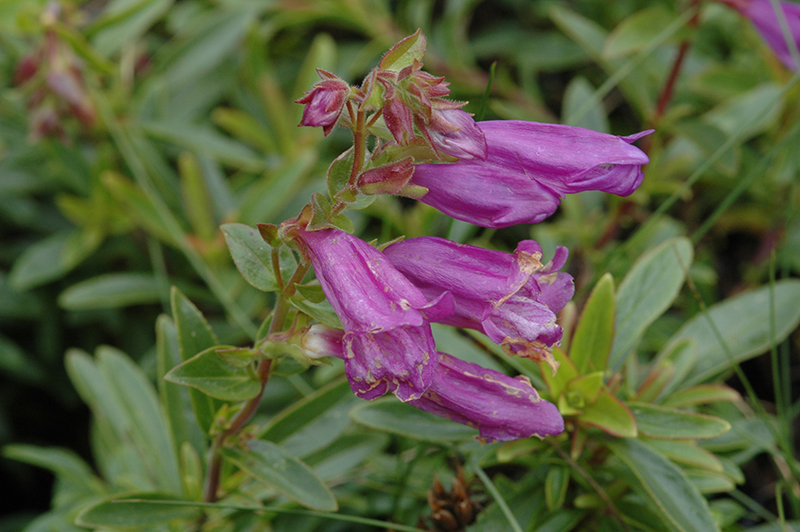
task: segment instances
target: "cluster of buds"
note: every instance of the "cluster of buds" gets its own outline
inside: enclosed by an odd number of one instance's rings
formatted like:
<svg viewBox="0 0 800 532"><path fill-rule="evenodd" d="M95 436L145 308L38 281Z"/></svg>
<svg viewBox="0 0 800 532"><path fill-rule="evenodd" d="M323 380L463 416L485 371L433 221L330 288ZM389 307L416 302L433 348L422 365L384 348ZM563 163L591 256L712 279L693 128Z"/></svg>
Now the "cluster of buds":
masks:
<svg viewBox="0 0 800 532"><path fill-rule="evenodd" d="M418 408L476 428L484 441L500 441L562 433L565 424L555 405L541 399L525 377L510 377L436 350L431 323L476 329L501 346L507 354L548 363L554 372L558 369L550 350L562 340L557 315L574 295L573 278L561 270L569 252L560 246L548 262L538 242L521 241L514 253L489 250L432 237L411 238L378 249L350 234L344 210L365 195L392 194L416 198L453 217L485 227L504 227L519 223L537 223L553 213L564 195L593 189L628 196L640 185L647 156L631 144L649 131L622 138L574 127L517 121L475 122L459 102L448 101L448 83L421 70L426 38L419 31L394 46L358 88L327 72L319 71L322 80L298 102L305 105L301 125L322 127L326 135L337 125L352 130L354 145L333 162L328 171L329 199L317 193L299 216L280 225L260 228L273 245L280 241L293 247L313 269L323 292L342 322L342 330L314 324L300 343L308 356L331 356L343 359L352 391L368 401L389 393Z"/></svg>
<svg viewBox="0 0 800 532"><path fill-rule="evenodd" d="M69 47L59 36L54 27L58 22L60 11L58 3L51 3L44 12L41 20L45 30L44 39L40 46L30 54L22 59L18 65L13 79L14 83L28 94L29 128L33 140L54 135L64 141L68 138L64 128L64 119L70 117L76 119L86 129L95 121L95 110L84 83L82 64Z"/></svg>

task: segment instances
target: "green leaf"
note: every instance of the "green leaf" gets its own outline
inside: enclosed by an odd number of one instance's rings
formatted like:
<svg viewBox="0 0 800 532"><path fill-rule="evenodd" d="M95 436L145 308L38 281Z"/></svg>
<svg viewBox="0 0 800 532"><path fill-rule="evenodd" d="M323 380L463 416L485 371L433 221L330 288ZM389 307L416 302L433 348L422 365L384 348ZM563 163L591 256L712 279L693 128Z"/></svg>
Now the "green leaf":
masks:
<svg viewBox="0 0 800 532"><path fill-rule="evenodd" d="M77 230L68 230L55 233L46 239L40 240L26 248L14 263L8 278L11 287L18 291L24 291L62 277L74 268L95 251L101 242L95 234Z"/></svg>
<svg viewBox="0 0 800 532"><path fill-rule="evenodd" d="M171 294L171 303L173 318L177 331L181 359L185 361L203 351L219 344L218 340L202 314L177 288L173 286ZM207 434L214 421L214 416L223 404L196 389L190 389L190 397L197 421L203 431Z"/></svg>
<svg viewBox="0 0 800 532"><path fill-rule="evenodd" d="M235 137L266 153L274 153L277 151L274 140L271 135L270 131L256 118L243 110L232 108L218 107L211 112L211 117L215 124L228 132Z"/></svg>
<svg viewBox="0 0 800 532"><path fill-rule="evenodd" d="M305 458L306 463L311 466L322 480L345 479L352 478L353 468L357 467L368 458L375 455L388 445L390 439L388 435L379 433L363 433L359 432L354 434L345 434L330 445Z"/></svg>
<svg viewBox="0 0 800 532"><path fill-rule="evenodd" d="M317 150L306 149L292 158L286 160L284 164L274 170L270 171L266 178L257 180L242 194L242 200L239 209L241 222L250 225L266 222L278 222L282 221L278 216L304 187L309 176L315 168L319 155ZM302 208L302 203L296 209Z"/></svg>
<svg viewBox="0 0 800 532"><path fill-rule="evenodd" d="M228 348L224 346L215 346L204 351L175 367L166 374L165 379L173 383L192 387L212 397L227 401L246 401L257 396L261 390L261 381L251 372L246 369L233 366L225 362L216 351Z"/></svg>
<svg viewBox="0 0 800 532"><path fill-rule="evenodd" d="M157 303L160 299L159 281L153 275L137 273L112 273L97 276L70 286L59 295L58 302L61 307L72 311L124 307L139 304Z"/></svg>
<svg viewBox="0 0 800 532"><path fill-rule="evenodd" d="M393 46L383 57L378 68L382 70L389 70L398 71L408 66L412 65L415 60L422 64L423 57L426 47L426 38L419 29L415 33L405 38Z"/></svg>
<svg viewBox="0 0 800 532"><path fill-rule="evenodd" d="M635 53L646 47L652 41L653 37L659 34L662 30L676 19L676 14L662 5L657 5L639 11L623 20L611 33L606 40L602 53L605 60L611 60Z"/></svg>
<svg viewBox="0 0 800 532"><path fill-rule="evenodd" d="M639 432L649 437L663 439L710 439L721 435L730 430L731 426L726 420L712 416L688 412L644 403L627 403L635 417Z"/></svg>
<svg viewBox="0 0 800 532"><path fill-rule="evenodd" d="M701 447L695 441L689 441L651 440L646 442L648 446L674 462L690 466L720 473L724 471L722 463L719 458L711 452Z"/></svg>
<svg viewBox="0 0 800 532"><path fill-rule="evenodd" d="M232 223L222 225L221 229L223 233L232 257L238 269L247 282L258 289L267 292L276 291L280 288L276 279L272 263L272 247L262 238L258 229L243 224Z"/></svg>
<svg viewBox="0 0 800 532"><path fill-rule="evenodd" d="M99 347L97 353L97 362L81 351L71 350L66 355L67 371L78 393L91 409L100 432L106 435L105 443L120 461L114 474L130 476L130 484L141 489L153 489L176 494L181 494L181 486L177 463L177 459L155 391L142 370L123 354L109 347Z"/></svg>
<svg viewBox="0 0 800 532"><path fill-rule="evenodd" d="M151 527L167 523L174 520L194 520L200 517L202 510L191 506L189 501L186 506L171 504L158 504L157 501L183 502L176 501L174 496L156 492L135 492L131 493L116 494L86 508L78 515L75 521L78 526L94 528L112 528L133 529L141 527Z"/></svg>
<svg viewBox="0 0 800 532"><path fill-rule="evenodd" d="M303 457L325 447L338 438L350 423L348 412L358 400L351 392L349 384L346 380L342 379L323 388L295 403L272 418L258 438L279 444L296 456Z"/></svg>
<svg viewBox="0 0 800 532"><path fill-rule="evenodd" d="M594 89L584 77L576 76L569 83L565 91L562 106L562 123L606 133L610 131L608 120L602 101L598 101L596 105L584 113L583 108L587 101L593 97ZM583 116L578 116L578 112L582 112Z"/></svg>
<svg viewBox="0 0 800 532"><path fill-rule="evenodd" d="M271 486L281 493L302 505L320 511L336 511L338 506L334 497L325 485L307 465L277 445L267 441L255 440L247 443L247 450L237 447L222 449L222 455L258 480Z"/></svg>
<svg viewBox="0 0 800 532"><path fill-rule="evenodd" d="M598 282L590 295L574 333L570 348L570 358L574 362L579 374L583 375L590 372L604 371L614 336L614 283L611 275L607 272Z"/></svg>
<svg viewBox="0 0 800 532"><path fill-rule="evenodd" d="M714 109L705 114L704 119L730 136L741 130L743 137L739 140L742 142L771 128L781 115L782 102L779 96L783 89L777 84L770 82L761 85L738 96L724 102Z"/></svg>
<svg viewBox="0 0 800 532"><path fill-rule="evenodd" d="M50 470L62 480L71 480L92 488L95 493L103 493L103 484L94 474L90 466L73 451L68 449L38 447L33 445L15 444L3 447L3 455L8 458L26 463Z"/></svg>
<svg viewBox="0 0 800 532"><path fill-rule="evenodd" d="M733 402L741 400L741 395L735 390L727 386L720 384L704 384L681 390L667 397L664 402L664 406L675 407L680 407L693 406L717 402Z"/></svg>
<svg viewBox="0 0 800 532"><path fill-rule="evenodd" d="M645 444L633 439L626 439L607 443L609 449L633 472L640 485L632 487L637 488L649 499L653 508L658 510L664 520L680 532L711 532L720 530L710 512L707 501L689 481L679 468L658 453L648 448Z"/></svg>
<svg viewBox="0 0 800 532"><path fill-rule="evenodd" d="M558 370L554 375L551 367L544 362L539 362L539 367L541 371L542 378L545 382L552 398L558 398L566 388L569 382L580 375L572 360L558 347L554 347L552 352L554 360L559 364Z"/></svg>
<svg viewBox="0 0 800 532"><path fill-rule="evenodd" d="M685 472L687 477L692 484L697 488L699 492L704 494L725 493L730 492L736 489L736 484L727 475L708 470L698 469L690 469Z"/></svg>
<svg viewBox="0 0 800 532"><path fill-rule="evenodd" d="M297 295L290 298L289 301L294 307L319 322L334 328L343 329L342 324L338 316L324 294L319 283L305 285L297 285Z"/></svg>
<svg viewBox="0 0 800 532"><path fill-rule="evenodd" d="M668 354L675 344L689 337L694 341L697 351L697 362L681 385L684 388L706 381L730 369L734 362L738 363L764 352L775 342L781 342L795 329L800 321L800 280L784 280L774 283L774 326L775 338L771 337L770 293L772 288L767 286L735 296L713 306L693 318L681 327L657 356L657 361ZM708 322L715 324L724 346Z"/></svg>
<svg viewBox="0 0 800 532"><path fill-rule="evenodd" d="M159 140L169 142L193 152L207 156L224 164L247 171L256 172L265 170L267 164L258 157L256 153L246 146L228 138L209 128L202 127L198 128L188 124L181 124L158 122L149 122L142 125L143 131L149 136Z"/></svg>
<svg viewBox="0 0 800 532"><path fill-rule="evenodd" d="M548 509L552 511L559 509L563 506L566 496L570 476L568 467L562 466L554 466L549 469L545 481L545 498Z"/></svg>
<svg viewBox="0 0 800 532"><path fill-rule="evenodd" d="M580 421L596 427L618 438L634 438L637 434L637 425L634 416L625 404L615 397L602 389L595 403L586 407L582 414L577 417Z"/></svg>
<svg viewBox="0 0 800 532"><path fill-rule="evenodd" d="M642 256L634 265L621 284L617 293L617 300L615 322L615 336L608 365L616 370L621 366L625 359L632 351L647 327L667 309L678 294L692 260L693 252L691 243L688 239L682 237L669 240Z"/></svg>
<svg viewBox="0 0 800 532"><path fill-rule="evenodd" d="M352 147L340 155L332 162L327 171L327 181L329 194L331 198L336 198L338 194L346 189L349 183L350 175L353 167L354 157L354 149Z"/></svg>
<svg viewBox="0 0 800 532"><path fill-rule="evenodd" d="M158 73L165 75L167 84L172 87L190 86L196 79L219 65L238 48L255 18L256 10L244 4L239 4L240 9L218 9L210 10L203 16L198 16L191 27L183 32L182 38L174 39L166 46L161 49L154 59L154 64L158 65Z"/></svg>
<svg viewBox="0 0 800 532"><path fill-rule="evenodd" d="M123 437L132 438L149 464L152 476L156 481L159 489L176 495L181 494L181 485L177 458L156 392L144 372L128 357L119 351L102 345L97 351L97 365L101 371L109 387L118 398L129 424Z"/></svg>
<svg viewBox="0 0 800 532"><path fill-rule="evenodd" d="M111 1L103 10L102 15L95 20L87 30L92 39L92 43L99 53L109 57L119 51L125 44L138 40L152 24L168 11L174 0L140 0L136 2L124 1Z"/></svg>
<svg viewBox="0 0 800 532"><path fill-rule="evenodd" d="M582 48L592 56L598 58L606 40L608 34L600 25L570 10L563 7L559 4L553 4L549 11L549 14L554 23L569 37L579 44Z"/></svg>
<svg viewBox="0 0 800 532"><path fill-rule="evenodd" d="M214 238L217 231L217 222L215 218L209 189L207 185L199 159L192 153L185 151L178 156L178 165L183 203L187 217L196 236L203 240L210 240Z"/></svg>
<svg viewBox="0 0 800 532"><path fill-rule="evenodd" d="M176 454L180 453L184 443L189 443L198 454L205 455L206 445L204 436L194 419L189 392L186 388L167 381L164 377L170 369L180 364L181 360L177 332L175 325L171 318L165 315L160 315L156 322L156 354L157 380L160 398L162 403L170 430Z"/></svg>
<svg viewBox="0 0 800 532"><path fill-rule="evenodd" d="M371 428L423 441L438 442L450 442L476 436L476 430L471 428L434 415L392 398L387 398L363 403L350 411L350 417L358 423Z"/></svg>

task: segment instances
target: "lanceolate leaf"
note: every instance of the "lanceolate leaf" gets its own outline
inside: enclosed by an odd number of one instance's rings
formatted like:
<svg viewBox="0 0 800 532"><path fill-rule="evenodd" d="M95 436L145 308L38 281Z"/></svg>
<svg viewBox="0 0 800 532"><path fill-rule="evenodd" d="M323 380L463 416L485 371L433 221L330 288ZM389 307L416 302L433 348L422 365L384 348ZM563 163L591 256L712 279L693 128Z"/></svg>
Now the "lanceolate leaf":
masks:
<svg viewBox="0 0 800 532"><path fill-rule="evenodd" d="M301 504L312 509L323 511L335 511L338 507L335 499L328 489L310 468L304 463L280 447L268 441L255 440L248 443L246 450L238 447L227 448L222 451L223 456L234 463L257 479L271 486L281 493Z"/></svg>
<svg viewBox="0 0 800 532"><path fill-rule="evenodd" d="M173 287L171 295L171 302L173 317L177 330L181 358L184 362L202 351L219 344L218 340L202 314L177 288ZM223 404L198 390L190 389L190 395L192 404L198 423L205 434L208 432L213 422L214 415Z"/></svg>
<svg viewBox="0 0 800 532"><path fill-rule="evenodd" d="M471 428L420 410L410 405L400 402L393 398L388 398L371 402L364 402L350 411L350 417L358 423L369 427L419 440L437 442L448 442L477 436L477 431Z"/></svg>
<svg viewBox="0 0 800 532"><path fill-rule="evenodd" d="M203 434L194 419L188 389L167 381L163 378L169 370L181 362L176 328L171 318L165 315L160 315L156 322L156 347L158 386L161 401L163 405L171 432L174 446L177 455L184 443L190 443L198 454L205 455L205 440Z"/></svg>
<svg viewBox="0 0 800 532"><path fill-rule="evenodd" d="M626 356L630 354L646 328L670 306L683 284L686 273L692 262L693 252L691 242L685 238L675 238L667 241L641 257L626 276L619 288L616 301L615 336L609 361L610 367L616 369L621 366Z"/></svg>
<svg viewBox="0 0 800 532"><path fill-rule="evenodd" d="M634 487L650 500L653 508L658 510L664 520L680 532L712 532L720 530L712 516L706 500L690 482L681 470L661 455L635 439L626 439L612 442L607 445L612 451L632 472L638 480L639 485Z"/></svg>
<svg viewBox="0 0 800 532"><path fill-rule="evenodd" d="M618 399L604 390L601 390L595 403L586 407L578 419L583 422L596 427L610 434L619 438L632 438L637 436L637 429L636 420L626 405Z"/></svg>
<svg viewBox="0 0 800 532"><path fill-rule="evenodd" d="M638 429L643 434L654 438L669 439L707 439L719 436L730 430L730 425L727 421L713 416L688 412L670 408L642 403L628 403L629 407L636 418Z"/></svg>
<svg viewBox="0 0 800 532"><path fill-rule="evenodd" d="M713 306L704 313L700 313L684 325L671 339L658 356L658 361L673 349L675 344L687 338L694 340L697 352L697 362L681 385L682 388L703 382L731 368L734 362L741 362L766 351L773 342L781 342L800 322L800 280L783 280L775 283L772 297L773 287L767 286L731 298ZM771 337L770 321L774 318L774 338ZM770 300L774 300L774 311L770 312ZM712 327L710 323L714 324L716 331Z"/></svg>
<svg viewBox="0 0 800 532"><path fill-rule="evenodd" d="M303 457L324 447L338 438L351 422L347 413L357 400L352 393L348 381L341 379L304 398L273 417L259 438L279 444L296 456Z"/></svg>
<svg viewBox="0 0 800 532"><path fill-rule="evenodd" d="M202 510L195 507L170 504L158 504L158 501L180 502L175 500L174 496L156 492L136 492L130 493L116 494L86 508L76 517L76 525L94 528L122 528L151 527L169 522L178 519L191 520L199 517Z"/></svg>
<svg viewBox="0 0 800 532"><path fill-rule="evenodd" d="M591 294L586 304L574 334L570 348L570 357L577 367L579 375L604 370L614 336L614 310L615 306L613 278L607 272L598 282Z"/></svg>

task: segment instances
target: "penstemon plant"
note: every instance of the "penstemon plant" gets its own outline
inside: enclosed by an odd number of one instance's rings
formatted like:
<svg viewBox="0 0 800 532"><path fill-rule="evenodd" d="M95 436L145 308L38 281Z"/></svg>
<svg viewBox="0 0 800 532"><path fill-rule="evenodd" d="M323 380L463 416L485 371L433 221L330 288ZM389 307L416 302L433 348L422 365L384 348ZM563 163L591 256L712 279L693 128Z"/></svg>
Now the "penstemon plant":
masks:
<svg viewBox="0 0 800 532"><path fill-rule="evenodd" d="M69 523L63 530L116 528L166 531L345 530L373 529L447 531L541 530L710 531L725 529L741 507L723 495L745 480L739 465L756 445L741 433L758 430L776 439L767 422L753 418L736 390L711 380L790 334L800 316L789 310L777 326L769 320L775 308L790 308L799 286L789 281L735 297L697 315L659 345L652 361L640 361L636 350L647 329L670 307L689 277L694 248L686 237L669 238L639 258L618 285L610 273L600 277L578 312L566 247L520 240L512 253L426 235L371 243L359 238L350 214L371 207L379 196L397 196L428 205L455 219L489 229L541 223L554 213L567 195L593 190L628 197L642 185L648 156L633 144L654 130L616 136L579 127L514 120L477 121L449 96L448 82L422 70L427 41L420 30L393 45L358 87L320 68L320 80L295 103L304 105L300 126L350 130L352 145L329 164L326 193L315 192L295 217L278 224L226 224L221 227L232 259L245 281L271 297L272 307L249 345L222 345L197 306L175 286L170 293L171 316L161 316L156 324L158 389L120 351L100 347L95 358L73 350L66 359L71 380L94 414L94 444L103 479L73 454L12 445L6 455L56 470L60 482L56 508L38 524ZM314 386L295 404L270 406L275 374L300 387L309 385L297 375L312 368ZM767 2L725 2L746 14L764 32L757 16ZM744 307L753 318L753 329L743 335L734 319ZM786 66L794 66L790 52L768 40ZM433 475L447 470L450 491ZM94 108L85 102L84 121L94 120ZM362 502L364 492L377 493L372 507ZM46 121L38 120L35 129L45 134Z"/></svg>

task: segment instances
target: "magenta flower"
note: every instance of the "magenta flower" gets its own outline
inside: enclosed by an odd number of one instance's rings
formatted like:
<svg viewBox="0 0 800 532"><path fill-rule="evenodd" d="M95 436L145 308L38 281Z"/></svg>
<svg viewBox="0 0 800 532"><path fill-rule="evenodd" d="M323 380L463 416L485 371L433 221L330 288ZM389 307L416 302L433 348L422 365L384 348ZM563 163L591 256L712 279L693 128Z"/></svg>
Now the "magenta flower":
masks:
<svg viewBox="0 0 800 532"><path fill-rule="evenodd" d="M431 384L437 363L437 356L429 322L438 320L453 310L452 296L443 293L431 301L395 268L384 255L356 237L336 229L324 229L317 231L302 231L299 237L307 247L317 277L325 294L342 321L344 328L343 346L347 377L355 394L364 399L374 399L391 390L402 402L418 398Z"/></svg>
<svg viewBox="0 0 800 532"><path fill-rule="evenodd" d="M427 188L428 192L420 200L453 217L485 227L498 228L521 223L538 223L553 214L565 194L591 190L598 190L624 196L631 194L641 183L643 176L640 166L650 161L644 152L629 144L651 132L642 132L625 138L576 127L511 120L478 122L477 126L484 133L488 149L486 159L463 160L450 164L424 164L416 167L411 184Z"/></svg>
<svg viewBox="0 0 800 532"><path fill-rule="evenodd" d="M555 435L564 431L564 420L554 405L540 398L528 379L522 376L512 378L502 373L473 364L439 352L436 370L430 385L422 396L408 402L413 406L434 414L479 429L481 438L490 441L504 441L534 436ZM316 324L305 332L301 343L306 354L313 358L329 356L345 359L343 344L343 331Z"/></svg>
<svg viewBox="0 0 800 532"><path fill-rule="evenodd" d="M311 90L306 92L304 97L294 102L305 105L302 118L299 126L323 127L324 136L327 136L333 128L342 112L350 94L350 88L347 83L334 75L317 68L318 73L323 80L313 86Z"/></svg>
<svg viewBox="0 0 800 532"><path fill-rule="evenodd" d="M432 146L438 151L450 156L462 159L485 159L487 154L487 146L484 134L469 114L459 109L432 110L431 125L424 131L427 135Z"/></svg>
<svg viewBox="0 0 800 532"><path fill-rule="evenodd" d="M770 0L752 0L737 3L736 7L743 15L751 21L764 40L773 51L781 62L788 68L796 71L798 67L793 58L789 47L781 29L780 23ZM800 5L794 3L783 1L780 6L787 23L792 40L796 43L800 43Z"/></svg>
<svg viewBox="0 0 800 532"><path fill-rule="evenodd" d="M439 352L439 361L432 384L420 398L409 402L413 406L434 414L478 429L483 441L504 441L530 437L560 434L564 429L564 421L556 406L540 398L528 379L523 376L512 378L504 374L450 356Z"/></svg>
<svg viewBox="0 0 800 532"><path fill-rule="evenodd" d="M436 321L455 326L475 329L483 332L496 343L501 344L506 352L552 363L552 357L546 348L559 342L562 335L561 327L556 323L556 316L572 298L574 292L573 279L569 274L557 271L563 266L568 254L567 248L558 247L554 259L543 266L541 246L533 240L521 241L514 254L457 244L437 237L418 237L392 244L383 252L393 265L430 298L445 292L452 293L455 303L454 313L443 316Z"/></svg>

